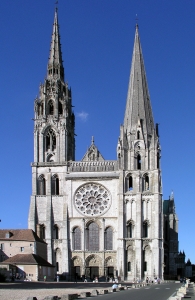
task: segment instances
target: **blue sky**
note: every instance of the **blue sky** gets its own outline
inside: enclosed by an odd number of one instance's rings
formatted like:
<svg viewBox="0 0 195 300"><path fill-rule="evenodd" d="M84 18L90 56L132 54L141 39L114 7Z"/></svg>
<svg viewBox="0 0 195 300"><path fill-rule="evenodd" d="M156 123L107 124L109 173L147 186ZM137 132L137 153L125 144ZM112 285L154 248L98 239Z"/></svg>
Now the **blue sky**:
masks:
<svg viewBox="0 0 195 300"><path fill-rule="evenodd" d="M138 17L139 29L155 123L159 122L160 137L162 153L163 198L167 199L173 189L179 222L179 250L185 250L186 258L195 263L195 242L193 230L193 222L195 207L194 191L195 181L194 171L195 165L194 113L195 109L195 0L164 1L148 0L59 0L59 21L66 80L72 88L74 110L76 117L76 160L82 158L91 142L91 137L94 136L95 142L105 159L116 159L116 148L120 125L123 121L134 38L136 13ZM30 164L33 160L33 134L34 100L38 92L39 83L44 81L49 53L54 13L54 1L47 0L0 0L0 98L1 104L0 115L1 145L0 149L1 163L0 213L0 228L26 228L31 191L31 169Z"/></svg>

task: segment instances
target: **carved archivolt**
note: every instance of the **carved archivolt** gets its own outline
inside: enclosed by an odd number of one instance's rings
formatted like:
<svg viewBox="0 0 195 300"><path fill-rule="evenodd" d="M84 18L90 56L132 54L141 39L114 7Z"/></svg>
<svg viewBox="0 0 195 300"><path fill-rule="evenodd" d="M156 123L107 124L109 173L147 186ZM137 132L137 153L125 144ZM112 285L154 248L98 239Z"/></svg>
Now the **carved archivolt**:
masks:
<svg viewBox="0 0 195 300"><path fill-rule="evenodd" d="M101 258L96 255L91 255L87 257L86 260L86 267L99 266L100 266L102 262Z"/></svg>
<svg viewBox="0 0 195 300"><path fill-rule="evenodd" d="M111 197L110 193L103 185L94 183L83 184L80 188L78 188L75 194L75 206L78 211L84 215L91 216L96 216L104 214L110 207L111 203Z"/></svg>
<svg viewBox="0 0 195 300"><path fill-rule="evenodd" d="M81 258L77 256L78 257L73 257L72 262L73 260L73 264L74 266L78 266L82 265L82 259Z"/></svg>
<svg viewBox="0 0 195 300"><path fill-rule="evenodd" d="M114 259L110 256L106 258L105 263L106 267L113 266L114 266Z"/></svg>

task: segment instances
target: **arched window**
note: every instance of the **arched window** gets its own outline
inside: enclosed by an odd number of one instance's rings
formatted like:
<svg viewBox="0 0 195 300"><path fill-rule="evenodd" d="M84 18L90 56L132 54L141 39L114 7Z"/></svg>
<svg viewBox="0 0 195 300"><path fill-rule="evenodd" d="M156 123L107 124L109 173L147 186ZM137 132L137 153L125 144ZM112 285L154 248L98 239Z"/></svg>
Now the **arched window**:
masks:
<svg viewBox="0 0 195 300"><path fill-rule="evenodd" d="M137 131L137 139L140 139L140 131Z"/></svg>
<svg viewBox="0 0 195 300"><path fill-rule="evenodd" d="M54 239L59 239L59 229L57 225L54 225Z"/></svg>
<svg viewBox="0 0 195 300"><path fill-rule="evenodd" d="M113 250L113 231L111 227L107 227L109 228L106 228L105 233L105 249L108 250Z"/></svg>
<svg viewBox="0 0 195 300"><path fill-rule="evenodd" d="M41 239L45 239L45 228L44 224L40 224L40 237Z"/></svg>
<svg viewBox="0 0 195 300"><path fill-rule="evenodd" d="M38 111L38 115L43 115L43 103L42 101L39 105Z"/></svg>
<svg viewBox="0 0 195 300"><path fill-rule="evenodd" d="M53 115L54 114L54 110L53 101L49 101L48 105L48 109L49 115Z"/></svg>
<svg viewBox="0 0 195 300"><path fill-rule="evenodd" d="M55 132L51 129L49 129L46 135L46 151L50 151L48 150L54 151L56 148L56 137Z"/></svg>
<svg viewBox="0 0 195 300"><path fill-rule="evenodd" d="M36 230L37 236L41 239L45 239L45 228L44 224L37 224L36 226Z"/></svg>
<svg viewBox="0 0 195 300"><path fill-rule="evenodd" d="M164 232L165 241L168 241L168 222L166 219L165 223Z"/></svg>
<svg viewBox="0 0 195 300"><path fill-rule="evenodd" d="M81 250L81 231L79 227L75 227L77 228L74 228L73 233L73 250Z"/></svg>
<svg viewBox="0 0 195 300"><path fill-rule="evenodd" d="M131 262L128 262L128 264L127 269L129 273L131 270Z"/></svg>
<svg viewBox="0 0 195 300"><path fill-rule="evenodd" d="M150 189L149 182L149 177L146 173L146 175L144 175L143 180L143 191L148 191Z"/></svg>
<svg viewBox="0 0 195 300"><path fill-rule="evenodd" d="M132 222L129 222L127 225L127 238L132 238L133 236L133 227Z"/></svg>
<svg viewBox="0 0 195 300"><path fill-rule="evenodd" d="M141 170L141 156L139 153L137 156L137 170Z"/></svg>
<svg viewBox="0 0 195 300"><path fill-rule="evenodd" d="M56 251L54 253L55 257L55 262L56 268L56 272L58 272L60 267L59 261L61 261L61 252L59 248L58 248L54 250Z"/></svg>
<svg viewBox="0 0 195 300"><path fill-rule="evenodd" d="M147 267L146 254L145 252L147 251L143 250L143 271L147 271Z"/></svg>
<svg viewBox="0 0 195 300"><path fill-rule="evenodd" d="M146 238L148 237L148 224L146 220L143 224L143 237Z"/></svg>
<svg viewBox="0 0 195 300"><path fill-rule="evenodd" d="M86 230L86 249L90 251L99 251L99 228L97 224L93 222L94 223L90 223L90 224Z"/></svg>
<svg viewBox="0 0 195 300"><path fill-rule="evenodd" d="M63 109L62 104L59 100L58 106L59 114L62 115L63 113Z"/></svg>
<svg viewBox="0 0 195 300"><path fill-rule="evenodd" d="M38 195L46 195L46 184L45 180L44 175L40 175L38 178L38 187L37 191Z"/></svg>
<svg viewBox="0 0 195 300"><path fill-rule="evenodd" d="M160 166L160 155L158 151L157 153L157 168L161 167Z"/></svg>
<svg viewBox="0 0 195 300"><path fill-rule="evenodd" d="M57 175L56 174L52 176L51 183L51 194L54 195L59 195L59 179Z"/></svg>
<svg viewBox="0 0 195 300"><path fill-rule="evenodd" d="M131 176L127 177L127 190L129 190L129 191L133 190L133 177L130 175Z"/></svg>

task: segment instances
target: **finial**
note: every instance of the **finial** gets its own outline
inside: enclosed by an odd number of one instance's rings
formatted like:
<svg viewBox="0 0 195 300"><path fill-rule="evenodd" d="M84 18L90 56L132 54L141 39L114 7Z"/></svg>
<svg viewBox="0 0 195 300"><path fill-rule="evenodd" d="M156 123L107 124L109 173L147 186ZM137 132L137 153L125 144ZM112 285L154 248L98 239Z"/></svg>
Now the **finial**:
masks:
<svg viewBox="0 0 195 300"><path fill-rule="evenodd" d="M94 144L94 136L92 136L92 139L91 144Z"/></svg>
<svg viewBox="0 0 195 300"><path fill-rule="evenodd" d="M138 15L136 13L136 19L135 17L136 22L136 26L135 26L137 30L138 28Z"/></svg>
<svg viewBox="0 0 195 300"><path fill-rule="evenodd" d="M57 13L58 7L58 0L56 0L55 5L55 10Z"/></svg>

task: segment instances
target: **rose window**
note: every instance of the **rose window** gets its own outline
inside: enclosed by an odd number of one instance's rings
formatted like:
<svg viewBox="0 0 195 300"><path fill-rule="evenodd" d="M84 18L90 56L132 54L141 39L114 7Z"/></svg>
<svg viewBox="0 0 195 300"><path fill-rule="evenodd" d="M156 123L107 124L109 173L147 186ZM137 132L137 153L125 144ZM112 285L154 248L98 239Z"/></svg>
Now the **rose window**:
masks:
<svg viewBox="0 0 195 300"><path fill-rule="evenodd" d="M85 215L91 216L95 216L103 214L108 210L111 204L111 197L109 191L103 186L99 184L89 183L91 184L86 184L81 187L76 191L75 198L75 206L78 211Z"/></svg>

